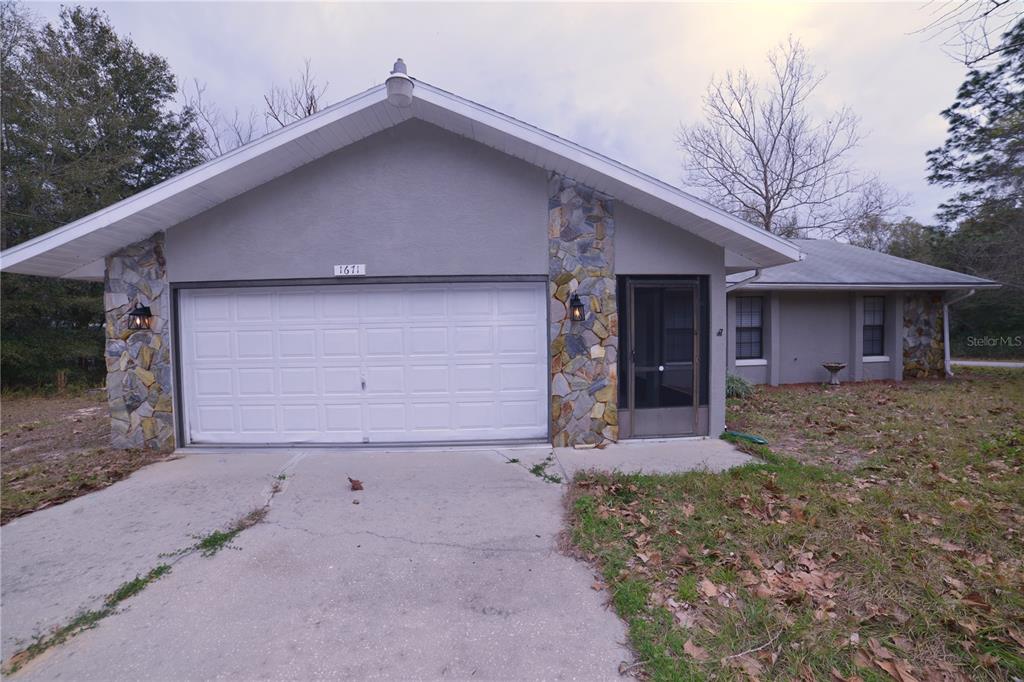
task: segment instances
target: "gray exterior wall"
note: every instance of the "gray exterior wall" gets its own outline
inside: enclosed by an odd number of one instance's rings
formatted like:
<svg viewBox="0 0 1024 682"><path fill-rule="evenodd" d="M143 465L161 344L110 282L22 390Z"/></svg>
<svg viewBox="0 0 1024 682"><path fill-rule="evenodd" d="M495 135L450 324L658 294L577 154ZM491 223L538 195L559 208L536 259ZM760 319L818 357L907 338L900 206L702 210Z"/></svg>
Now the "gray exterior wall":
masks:
<svg viewBox="0 0 1024 682"><path fill-rule="evenodd" d="M703 359L709 364L708 435L718 436L725 429L726 310L724 249L655 217L623 204L616 204L615 275L709 275L710 328L706 332L710 334L710 358Z"/></svg>
<svg viewBox="0 0 1024 682"><path fill-rule="evenodd" d="M369 276L547 275L555 283L552 295L556 303L565 257L578 239L572 234L551 235L551 212L561 204L549 202L549 179L544 170L422 122L410 121L309 164L174 227L166 232L167 276L171 283L192 282L331 278L334 264L365 263ZM714 437L724 429L724 376L726 361L726 311L724 249L652 216L616 202L614 220L610 211L614 197L600 198L607 214L601 226L603 246L587 257L601 258L601 273L586 271L587 277L600 279L604 285L590 293L588 281L576 280L582 291L600 303L597 317L608 334L600 343L589 343L582 361L607 367L587 388L588 413L576 415L578 405L553 387L560 414L552 416L554 435L567 434L558 444L616 439L616 336L615 275L707 275L711 283L709 359L708 433ZM593 216L586 216L586 229L599 229ZM561 413L568 403L571 418Z"/></svg>
<svg viewBox="0 0 1024 682"><path fill-rule="evenodd" d="M547 274L547 177L544 170L415 119L347 147L218 206L167 231L168 278L171 282L332 277L334 264L366 263L368 276L394 276Z"/></svg>
<svg viewBox="0 0 1024 682"><path fill-rule="evenodd" d="M884 295L886 300L885 335L885 361L864 362L862 336L864 292L828 291L809 291L803 292L742 289L730 294L728 307L729 341L728 345L729 371L752 382L775 385L789 383L815 383L828 381L828 372L820 365L827 361L845 362L848 367L838 374L841 381L880 380L885 379L901 380L903 372L903 297L901 293L869 292L865 295ZM763 341L763 356L768 364L756 366L738 366L735 356L735 299L743 294L764 296L765 305Z"/></svg>

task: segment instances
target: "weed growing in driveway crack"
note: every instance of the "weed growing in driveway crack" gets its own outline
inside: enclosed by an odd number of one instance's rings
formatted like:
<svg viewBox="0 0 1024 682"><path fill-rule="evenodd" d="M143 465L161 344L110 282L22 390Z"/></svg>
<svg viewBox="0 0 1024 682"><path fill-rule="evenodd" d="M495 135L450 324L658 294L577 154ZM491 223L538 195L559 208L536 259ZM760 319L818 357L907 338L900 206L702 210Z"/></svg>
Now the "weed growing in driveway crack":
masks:
<svg viewBox="0 0 1024 682"><path fill-rule="evenodd" d="M548 473L547 469L554 463L554 454L549 454L543 461L536 464L529 469L530 473L548 482L558 484L563 481L560 475Z"/></svg>
<svg viewBox="0 0 1024 682"><path fill-rule="evenodd" d="M49 649L86 630L96 627L99 621L115 612L119 604L139 593L150 584L170 572L171 568L168 564L160 564L144 575L139 575L123 584L105 598L103 608L81 612L66 624L53 630L47 635L39 637L25 649L15 654L4 667L3 672L8 675L17 671L25 664Z"/></svg>
<svg viewBox="0 0 1024 682"><path fill-rule="evenodd" d="M48 649L61 643L83 631L97 626L100 620L116 612L118 605L139 593L150 584L170 572L171 565L162 563L148 572L122 584L104 599L103 608L81 612L66 624L53 630L47 635L38 637L35 642L13 656L0 668L0 673L9 675ZM241 532L263 521L269 512L271 500L281 489L285 474L281 473L274 479L269 500L262 506L255 508L229 525L226 529L214 531L204 536L194 536L197 542L189 547L159 556L180 558L197 551L204 557L211 557L229 544Z"/></svg>
<svg viewBox="0 0 1024 682"><path fill-rule="evenodd" d="M262 521L269 511L269 504L254 509L234 522L226 529L213 531L203 536L193 536L198 540L195 544L170 555L180 555L189 553L197 550L203 557L210 557L226 547L230 546L230 544L238 534Z"/></svg>
<svg viewBox="0 0 1024 682"><path fill-rule="evenodd" d="M139 593L149 584L170 572L171 568L168 564L161 564L148 572L145 576L137 576L133 580L125 582L116 590L107 597L104 603L106 607L112 608L117 606L121 602Z"/></svg>

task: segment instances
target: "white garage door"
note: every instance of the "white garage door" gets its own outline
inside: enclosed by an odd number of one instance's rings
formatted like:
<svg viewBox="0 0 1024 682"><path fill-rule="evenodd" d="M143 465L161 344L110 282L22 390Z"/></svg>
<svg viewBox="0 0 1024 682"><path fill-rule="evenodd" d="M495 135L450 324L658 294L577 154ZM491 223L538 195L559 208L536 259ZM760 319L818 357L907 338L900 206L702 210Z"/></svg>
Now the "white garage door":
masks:
<svg viewBox="0 0 1024 682"><path fill-rule="evenodd" d="M527 439L546 438L548 411L545 284L531 283L302 286L189 290L180 291L182 387L187 433L190 443L369 443Z"/></svg>

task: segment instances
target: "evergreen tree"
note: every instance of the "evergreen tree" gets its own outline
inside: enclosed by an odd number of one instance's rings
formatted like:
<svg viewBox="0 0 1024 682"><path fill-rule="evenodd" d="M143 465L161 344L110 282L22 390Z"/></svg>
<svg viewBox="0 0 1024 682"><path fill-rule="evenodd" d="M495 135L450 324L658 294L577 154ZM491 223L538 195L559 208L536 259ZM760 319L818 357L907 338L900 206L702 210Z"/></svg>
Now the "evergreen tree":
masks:
<svg viewBox="0 0 1024 682"><path fill-rule="evenodd" d="M2 185L0 195L0 241L5 249L61 226L132 195L201 162L203 143L192 108L173 109L177 93L174 75L163 57L141 51L130 38L119 36L100 10L64 6L55 24L38 27L23 5L7 1L0 6L0 78L2 82ZM73 379L94 380L102 375L102 287L98 284L5 274L2 278L0 369L5 386L49 384L58 370L69 370Z"/></svg>

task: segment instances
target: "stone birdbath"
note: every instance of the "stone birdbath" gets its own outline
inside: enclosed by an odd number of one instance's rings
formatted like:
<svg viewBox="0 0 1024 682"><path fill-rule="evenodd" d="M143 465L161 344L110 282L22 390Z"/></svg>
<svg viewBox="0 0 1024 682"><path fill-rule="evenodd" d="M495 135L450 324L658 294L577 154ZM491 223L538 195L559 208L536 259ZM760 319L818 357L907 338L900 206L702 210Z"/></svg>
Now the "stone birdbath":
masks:
<svg viewBox="0 0 1024 682"><path fill-rule="evenodd" d="M830 376L829 385L836 386L840 385L840 382L838 378L838 373L847 367L847 364L842 362L826 362L821 365L830 372Z"/></svg>

